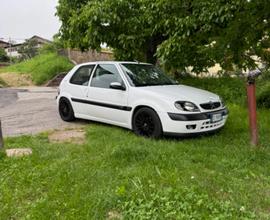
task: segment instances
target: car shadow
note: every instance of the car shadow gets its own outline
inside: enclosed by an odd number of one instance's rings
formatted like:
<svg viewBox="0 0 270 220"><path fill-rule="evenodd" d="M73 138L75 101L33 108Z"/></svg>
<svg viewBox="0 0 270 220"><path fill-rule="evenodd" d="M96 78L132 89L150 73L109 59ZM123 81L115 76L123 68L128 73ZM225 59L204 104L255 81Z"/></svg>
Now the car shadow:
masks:
<svg viewBox="0 0 270 220"><path fill-rule="evenodd" d="M219 133L223 130L223 126L222 128L212 131L202 133L184 134L166 134L159 138L155 139L154 138L151 140L163 140L176 141L189 140L200 139L217 135L221 134ZM133 131L126 128L117 126L116 126L109 124L96 121L89 120L83 119L76 119L76 120L72 122L76 124L87 125L92 125L90 124L98 125L102 125L110 127L114 127L118 129L120 129L125 132L131 132ZM140 136L142 137L140 138L148 138L146 137Z"/></svg>
<svg viewBox="0 0 270 220"><path fill-rule="evenodd" d="M174 134L164 135L161 139L173 141L189 140L200 139L210 137L217 135L219 135L223 128L221 128L217 130L204 133L192 134L180 134L172 135Z"/></svg>

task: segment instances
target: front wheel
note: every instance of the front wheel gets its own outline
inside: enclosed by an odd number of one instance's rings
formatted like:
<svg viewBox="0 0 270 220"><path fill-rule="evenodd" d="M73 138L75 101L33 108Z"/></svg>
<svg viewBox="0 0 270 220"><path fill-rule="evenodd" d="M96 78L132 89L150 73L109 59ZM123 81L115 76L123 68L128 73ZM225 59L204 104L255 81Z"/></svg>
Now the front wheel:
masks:
<svg viewBox="0 0 270 220"><path fill-rule="evenodd" d="M58 108L60 116L62 119L63 120L68 122L73 121L75 120L74 113L73 109L68 99L64 98L61 98L59 101L59 108Z"/></svg>
<svg viewBox="0 0 270 220"><path fill-rule="evenodd" d="M135 112L135 113L133 117L132 124L133 130L135 134L147 137L153 138L157 138L162 136L162 126L159 117L155 111L149 108L145 107L144 107Z"/></svg>

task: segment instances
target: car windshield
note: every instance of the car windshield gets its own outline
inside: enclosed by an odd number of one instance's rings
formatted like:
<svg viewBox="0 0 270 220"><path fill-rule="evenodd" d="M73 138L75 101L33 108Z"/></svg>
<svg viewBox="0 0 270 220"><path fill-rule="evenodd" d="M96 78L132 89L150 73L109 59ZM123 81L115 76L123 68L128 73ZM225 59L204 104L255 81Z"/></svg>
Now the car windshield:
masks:
<svg viewBox="0 0 270 220"><path fill-rule="evenodd" d="M142 86L147 86L168 85L173 85L178 84L177 82L171 79L164 73L158 68L152 65L148 64L144 64L126 63L122 63L121 66L123 70L127 76L129 83L133 86L139 87Z"/></svg>

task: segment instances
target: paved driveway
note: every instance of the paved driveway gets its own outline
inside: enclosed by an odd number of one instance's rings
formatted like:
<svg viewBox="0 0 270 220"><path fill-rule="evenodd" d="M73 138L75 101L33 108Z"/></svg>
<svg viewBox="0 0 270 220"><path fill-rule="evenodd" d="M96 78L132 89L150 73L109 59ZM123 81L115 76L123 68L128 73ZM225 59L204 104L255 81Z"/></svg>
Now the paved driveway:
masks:
<svg viewBox="0 0 270 220"><path fill-rule="evenodd" d="M16 89L14 88L0 89L0 118L2 122L3 136L16 136L24 134L36 134L44 131L57 129L61 129L75 127L81 127L82 122L78 121L74 123L69 123L62 121L58 114L57 109L55 97L56 97L57 92L55 88L45 87L28 87Z"/></svg>

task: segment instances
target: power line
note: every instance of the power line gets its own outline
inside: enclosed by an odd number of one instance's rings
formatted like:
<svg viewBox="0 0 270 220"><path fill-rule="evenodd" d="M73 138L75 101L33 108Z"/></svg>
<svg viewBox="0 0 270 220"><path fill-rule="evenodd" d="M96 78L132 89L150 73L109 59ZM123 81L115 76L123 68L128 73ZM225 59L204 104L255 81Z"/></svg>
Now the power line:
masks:
<svg viewBox="0 0 270 220"><path fill-rule="evenodd" d="M6 37L0 37L1 40L7 40L5 41L13 40L17 40L24 41L28 39L26 38L20 38Z"/></svg>

